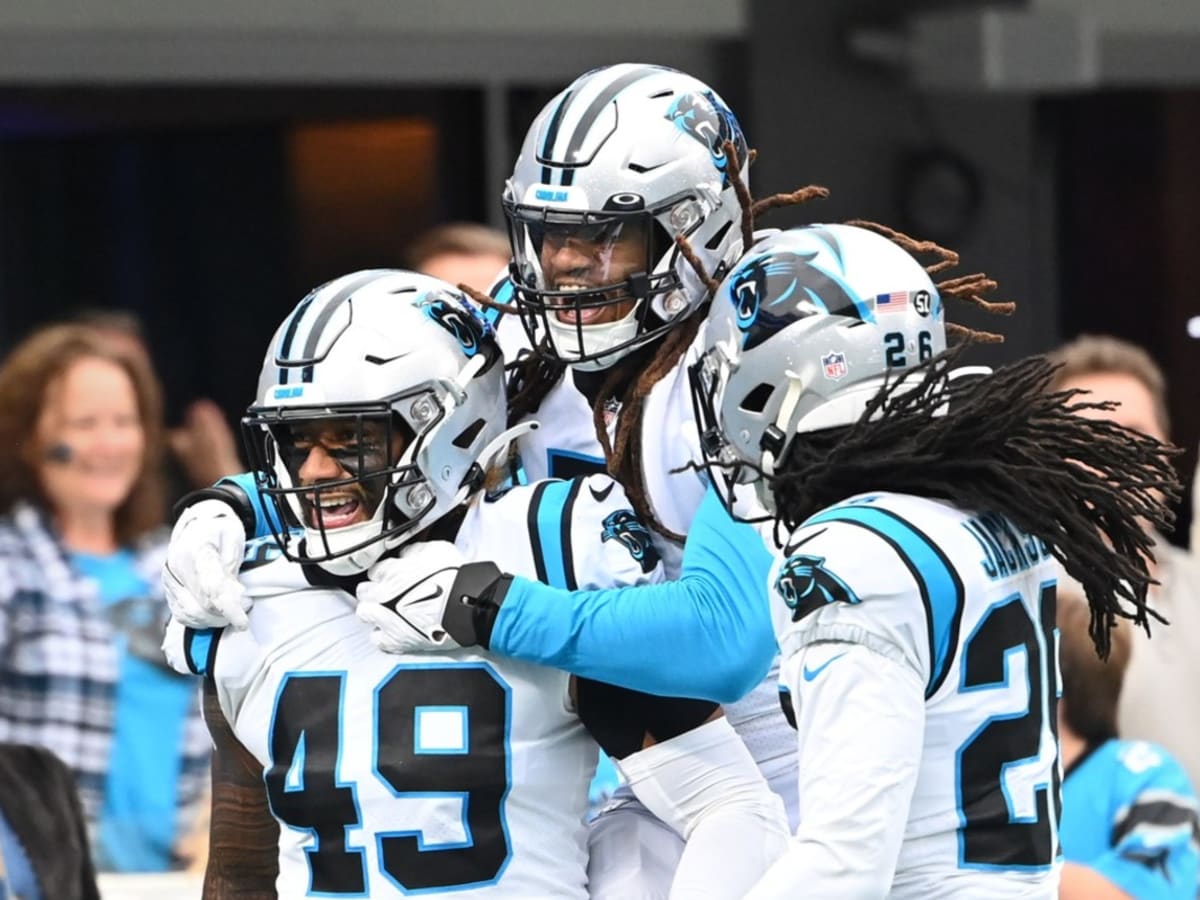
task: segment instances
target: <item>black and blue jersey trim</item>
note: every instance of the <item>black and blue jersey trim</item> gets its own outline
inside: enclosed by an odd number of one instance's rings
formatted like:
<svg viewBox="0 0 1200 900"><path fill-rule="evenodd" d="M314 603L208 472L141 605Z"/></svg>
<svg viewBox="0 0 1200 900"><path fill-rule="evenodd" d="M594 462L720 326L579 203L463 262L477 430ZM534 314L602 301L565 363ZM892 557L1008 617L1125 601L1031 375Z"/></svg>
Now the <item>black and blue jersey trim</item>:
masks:
<svg viewBox="0 0 1200 900"><path fill-rule="evenodd" d="M834 522L856 525L874 533L891 546L911 574L919 589L926 616L927 636L930 649L931 671L925 694L927 700L938 690L946 678L952 659L953 650L957 645L964 603L964 590L961 578L942 550L925 533L892 511L872 506L841 506L829 509L807 520L806 525Z"/></svg>
<svg viewBox="0 0 1200 900"><path fill-rule="evenodd" d="M213 674L216 653L222 631L221 629L194 629L189 627L184 629L184 647L186 663L192 673L199 676L209 677Z"/></svg>
<svg viewBox="0 0 1200 900"><path fill-rule="evenodd" d="M574 564L571 536L571 526L575 502L582 483L581 478L568 481L544 481L535 488L526 515L537 579L548 586L574 590L578 587Z"/></svg>
<svg viewBox="0 0 1200 900"><path fill-rule="evenodd" d="M500 304L512 304L515 291L511 279L506 277L494 286L490 294L491 299ZM493 328L497 327L504 314L503 310L495 307L485 307L479 311Z"/></svg>

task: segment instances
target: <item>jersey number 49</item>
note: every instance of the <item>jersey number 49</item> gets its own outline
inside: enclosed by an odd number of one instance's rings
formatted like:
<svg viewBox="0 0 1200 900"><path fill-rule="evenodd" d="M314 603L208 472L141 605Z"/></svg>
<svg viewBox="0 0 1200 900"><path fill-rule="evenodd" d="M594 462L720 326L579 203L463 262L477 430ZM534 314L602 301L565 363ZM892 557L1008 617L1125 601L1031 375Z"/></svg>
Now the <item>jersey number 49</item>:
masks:
<svg viewBox="0 0 1200 900"><path fill-rule="evenodd" d="M508 754L509 686L485 663L438 664L400 665L376 687L373 724L374 744L372 773L397 799L413 801L415 811L425 804L451 803L461 810L464 841L435 843L422 831L419 815L411 825L370 834L377 841L380 873L405 892L482 886L497 880L511 856L504 821L504 801L510 786ZM306 673L287 675L278 694L269 737L272 764L264 776L272 813L290 827L313 834L313 845L307 849L311 893L369 896L366 851L350 845L348 831L362 826L357 785L338 778L343 750L343 694L346 673Z"/></svg>

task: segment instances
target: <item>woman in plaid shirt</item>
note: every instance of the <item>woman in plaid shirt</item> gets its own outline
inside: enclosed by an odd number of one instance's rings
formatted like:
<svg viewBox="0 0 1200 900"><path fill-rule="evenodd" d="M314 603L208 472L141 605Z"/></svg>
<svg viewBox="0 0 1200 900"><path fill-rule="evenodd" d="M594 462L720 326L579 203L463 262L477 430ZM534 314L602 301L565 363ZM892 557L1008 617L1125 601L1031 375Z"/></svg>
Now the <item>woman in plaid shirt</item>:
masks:
<svg viewBox="0 0 1200 900"><path fill-rule="evenodd" d="M91 329L59 324L41 330L18 345L0 367L0 740L48 747L73 769L101 870L159 871L179 864L175 850L204 791L209 747L198 708L196 684L169 671L158 649L167 609L161 601L159 575L165 548L161 470L163 431L161 389L145 360L120 355Z"/></svg>

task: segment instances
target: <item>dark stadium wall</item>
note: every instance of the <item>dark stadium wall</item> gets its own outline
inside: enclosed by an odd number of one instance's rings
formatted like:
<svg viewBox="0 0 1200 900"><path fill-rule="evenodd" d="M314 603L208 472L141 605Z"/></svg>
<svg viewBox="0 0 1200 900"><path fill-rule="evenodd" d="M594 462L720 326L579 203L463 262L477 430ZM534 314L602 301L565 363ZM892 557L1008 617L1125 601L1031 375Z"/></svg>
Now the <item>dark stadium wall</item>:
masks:
<svg viewBox="0 0 1200 900"><path fill-rule="evenodd" d="M1001 282L1000 296L1018 301L1017 314L1004 322L952 309L951 315L975 326L998 326L1008 338L1004 346L982 350L980 358L992 364L1046 349L1085 331L1117 334L1145 346L1168 374L1174 438L1185 450L1179 472L1190 480L1200 435L1200 342L1186 334L1187 319L1200 314L1200 293L1194 285L1195 210L1200 207L1200 184L1193 173L1200 154L1200 92L1166 88L1074 93L921 92L911 86L905 70L867 64L848 50L848 35L866 26L884 33L918 9L973 4L919 3L898 5L881 0L846 0L837 4L793 3L783 0L750 0L747 36L750 141L761 153L753 174L756 195L787 189L800 182L823 183L833 191L829 200L781 213L764 224L870 217L945 243L962 253L962 272L983 269ZM1174 540L1185 541L1189 507L1184 503Z"/></svg>
<svg viewBox="0 0 1200 900"><path fill-rule="evenodd" d="M832 191L829 200L779 214L764 225L868 217L944 243L962 254L964 273L982 268L1001 282L1000 296L1018 300L1018 312L1009 320L998 323L970 312L951 312L970 326L1000 326L1008 338L1004 347L981 351L979 359L993 363L1053 346L1058 337L1053 187L1053 146L1038 129L1035 103L1026 96L967 94L924 94L908 86L904 71L870 65L852 57L846 46L851 30L865 26L884 28L898 25L897 16L932 4L896 4L880 0L847 0L837 3L796 3L789 0L752 0L749 5L748 42L751 143L761 151L754 172L755 194L789 189L798 182L822 183Z"/></svg>

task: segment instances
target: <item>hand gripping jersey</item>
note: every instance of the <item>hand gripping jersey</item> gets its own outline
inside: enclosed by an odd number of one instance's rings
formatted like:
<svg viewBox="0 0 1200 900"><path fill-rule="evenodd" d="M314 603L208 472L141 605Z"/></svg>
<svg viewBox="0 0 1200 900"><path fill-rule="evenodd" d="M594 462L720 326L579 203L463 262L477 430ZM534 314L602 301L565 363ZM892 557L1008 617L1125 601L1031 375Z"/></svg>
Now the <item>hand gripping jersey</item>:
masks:
<svg viewBox="0 0 1200 900"><path fill-rule="evenodd" d="M652 387L644 402L641 461L649 502L662 524L677 533L686 535L709 487L702 472L682 467L702 459L686 370L694 362L702 343L701 331L675 368ZM519 444L522 464L530 481L545 477L567 477L589 471L605 471L603 448L596 437L591 407L568 371L548 394L533 417L542 427L521 437ZM794 825L794 787L795 767L791 734L778 713L776 668L772 668L765 679L741 700L725 704L725 714L750 751L770 785L782 796ZM498 322L498 334L507 359L513 359L527 345L524 331L515 317L505 316ZM683 553L681 545L651 531L667 580L679 578ZM501 300L509 289L502 283L493 291ZM610 421L610 436L615 433L616 415ZM758 592L757 584L746 588Z"/></svg>
<svg viewBox="0 0 1200 900"><path fill-rule="evenodd" d="M788 859L773 873L783 885L786 869L810 896L879 896L929 898L1054 897L1057 889L1059 776L1056 729L1055 569L1045 545L996 515L966 513L939 501L884 493L860 496L811 517L789 537L771 573L772 610L783 660L781 686L798 726L800 827Z"/></svg>
<svg viewBox="0 0 1200 900"><path fill-rule="evenodd" d="M1060 830L1064 859L1092 868L1129 895L1144 900L1191 900L1197 896L1197 881L1200 876L1200 836L1196 794L1181 766L1160 748L1141 741L1108 740L1075 762L1065 775L1063 790L1063 814Z"/></svg>
<svg viewBox="0 0 1200 900"><path fill-rule="evenodd" d="M355 617L353 595L278 557L269 540L250 545L242 579L254 599L247 631L193 632L173 625L166 647L174 665L205 673L215 682L222 710L242 743L261 763L272 811L281 824L278 892L281 897L328 896L403 897L422 892L450 893L459 898L586 897L585 813L598 750L571 707L566 673L466 649L409 656L384 655L369 642L370 628ZM652 548L610 478L597 477L583 481L542 483L471 504L455 541L468 558L493 559L506 570L580 586L647 581L661 577Z"/></svg>

